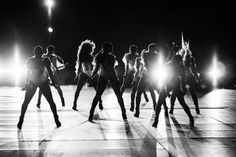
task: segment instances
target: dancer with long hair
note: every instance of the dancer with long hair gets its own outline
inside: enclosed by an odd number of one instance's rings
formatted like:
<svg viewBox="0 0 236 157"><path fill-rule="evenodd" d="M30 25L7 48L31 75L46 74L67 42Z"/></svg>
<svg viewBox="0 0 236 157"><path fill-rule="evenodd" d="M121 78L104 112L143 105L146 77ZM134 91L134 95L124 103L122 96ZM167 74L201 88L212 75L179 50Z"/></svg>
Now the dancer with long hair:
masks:
<svg viewBox="0 0 236 157"><path fill-rule="evenodd" d="M92 55L96 46L94 42L90 40L86 40L82 42L81 43L78 48L76 66L75 65L76 71L76 79L78 78L76 91L74 96L74 100L72 109L75 110L77 110L77 100L79 96L81 90L85 83L87 82L91 83L92 85L95 89L96 90L98 78L96 77L95 77L89 82L88 79L91 74L92 74L93 68L94 67L93 64L94 56ZM99 109L103 109L102 101L103 100L99 99Z"/></svg>
<svg viewBox="0 0 236 157"><path fill-rule="evenodd" d="M50 66L51 64L49 58L41 58L44 53L42 46L38 45L34 47L34 52L33 50L34 56L32 57L27 59L26 64L27 69L26 80L26 91L24 101L21 108L21 113L17 127L21 130L24 119L24 118L28 105L29 104L37 89L38 86L40 90L45 97L49 104L52 112L53 113L55 122L57 127L58 127L62 126L58 118L56 106L53 100L52 94L49 85L49 83L48 74L50 78L53 86L57 89L57 86L54 80L53 74Z"/></svg>
<svg viewBox="0 0 236 157"><path fill-rule="evenodd" d="M113 45L109 42L105 42L102 44L102 48L101 52L97 54L95 59L96 63L96 66L90 78L91 79L96 75L99 70L100 70L99 77L99 79L97 87L96 94L92 102L92 105L90 110L90 114L88 119L91 123L92 122L94 113L94 111L98 102L106 88L108 82L109 82L114 91L121 109L123 120L127 119L126 112L123 99L121 94L119 85L117 77L114 69L114 65L116 60L115 56L113 54Z"/></svg>

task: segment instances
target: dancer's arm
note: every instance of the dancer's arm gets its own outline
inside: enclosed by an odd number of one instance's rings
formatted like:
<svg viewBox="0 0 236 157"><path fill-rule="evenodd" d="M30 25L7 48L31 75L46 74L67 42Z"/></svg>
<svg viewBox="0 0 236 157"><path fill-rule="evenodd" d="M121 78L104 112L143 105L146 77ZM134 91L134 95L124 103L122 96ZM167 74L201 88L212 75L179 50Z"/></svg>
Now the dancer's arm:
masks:
<svg viewBox="0 0 236 157"><path fill-rule="evenodd" d="M57 58L59 62L62 62L60 63L64 64L64 61L60 56L56 55Z"/></svg>

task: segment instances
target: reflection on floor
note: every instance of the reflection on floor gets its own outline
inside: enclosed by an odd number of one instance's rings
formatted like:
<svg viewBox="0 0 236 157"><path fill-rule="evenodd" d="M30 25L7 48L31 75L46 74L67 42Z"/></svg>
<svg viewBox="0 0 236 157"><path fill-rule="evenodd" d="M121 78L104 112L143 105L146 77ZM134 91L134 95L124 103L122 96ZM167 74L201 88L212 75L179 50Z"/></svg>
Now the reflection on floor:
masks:
<svg viewBox="0 0 236 157"><path fill-rule="evenodd" d="M19 117L21 105L25 92L16 87L0 87L0 156L14 157L17 156L54 156L66 157L73 156L107 156L111 157L124 156L158 157L162 156L175 157L175 156L186 157L194 156L205 157L236 156L236 104L236 91L232 90L216 90L206 94L199 98L201 116L195 116L195 128L189 128L188 123L188 119L177 101L174 113L174 117L165 118L163 110L160 115L160 120L157 128L153 128L151 125L153 121L153 112L151 100L147 104L143 99L141 107L140 118L133 117L133 112L129 111L130 105L130 92L128 89L123 95L127 111L128 121L123 121L117 100L112 90L107 88L102 98L103 100L104 110L100 111L97 107L94 124L87 121L91 103L95 93L93 88L88 87L83 89L78 101L78 112L71 109L75 90L75 86L62 86L65 97L66 107L61 107L61 105L58 93L52 88L55 101L57 106L59 117L62 123L62 128L56 128L48 103L42 97L42 102L41 109L37 109L36 105L37 95L34 96L28 108L23 126L21 131L17 130L16 125ZM186 102L190 107L193 114L195 115L194 105L190 97L186 95ZM170 99L166 99L168 106Z"/></svg>

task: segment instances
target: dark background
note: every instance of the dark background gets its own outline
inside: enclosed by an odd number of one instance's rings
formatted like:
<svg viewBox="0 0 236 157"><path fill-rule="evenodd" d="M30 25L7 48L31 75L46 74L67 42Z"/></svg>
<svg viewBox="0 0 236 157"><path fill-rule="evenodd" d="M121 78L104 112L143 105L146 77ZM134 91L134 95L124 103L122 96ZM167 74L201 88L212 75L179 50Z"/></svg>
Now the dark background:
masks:
<svg viewBox="0 0 236 157"><path fill-rule="evenodd" d="M114 51L116 55L123 56L128 50L129 44L137 44L140 50L147 47L150 42L163 43L180 42L181 38L181 32L184 32L185 39L190 41L190 47L196 59L198 65L198 69L201 73L203 77L207 68L211 64L213 55L216 54L219 60L225 64L227 73L225 77L221 80L221 84L226 87L232 87L236 82L234 71L236 67L234 54L235 36L235 9L233 4L225 1L222 2L208 1L199 2L170 0L160 1L129 1L115 0L105 1L99 0L95 1L87 0L55 0L55 5L52 9L51 23L54 30L50 37L47 28L49 24L47 9L43 0L26 0L22 1L9 1L1 5L0 16L0 63L10 59L13 45L17 42L20 46L22 59L24 59L32 55L32 49L37 44L41 44L45 49L48 44L53 44L56 46L57 54L61 56L65 61L69 63L69 67L64 71L61 79L63 83L73 83L73 73L78 45L85 39L92 39L96 44L96 51L100 50L101 44L105 41L111 41L114 45Z"/></svg>

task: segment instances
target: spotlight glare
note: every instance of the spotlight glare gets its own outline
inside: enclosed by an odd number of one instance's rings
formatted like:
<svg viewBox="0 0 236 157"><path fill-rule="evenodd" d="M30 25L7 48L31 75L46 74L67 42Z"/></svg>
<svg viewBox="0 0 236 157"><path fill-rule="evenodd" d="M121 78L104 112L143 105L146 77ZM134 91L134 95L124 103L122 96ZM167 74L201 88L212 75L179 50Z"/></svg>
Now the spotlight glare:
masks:
<svg viewBox="0 0 236 157"><path fill-rule="evenodd" d="M53 28L52 27L48 27L48 32L51 33L53 32Z"/></svg>
<svg viewBox="0 0 236 157"><path fill-rule="evenodd" d="M167 72L165 68L164 70L164 60L162 55L160 54L158 55L160 55L158 59L160 59L157 62L157 64L153 66L153 69L151 73L151 77L153 81L157 83L157 84L160 89L163 85L167 77L168 72Z"/></svg>
<svg viewBox="0 0 236 157"><path fill-rule="evenodd" d="M54 3L54 1L52 0L46 0L45 3L49 8L53 7Z"/></svg>
<svg viewBox="0 0 236 157"><path fill-rule="evenodd" d="M15 78L15 85L18 86L19 84L19 82L22 77L24 73L24 69L21 67L20 60L20 50L18 45L16 43L14 50L14 58L15 62L11 69L10 68L10 72Z"/></svg>
<svg viewBox="0 0 236 157"><path fill-rule="evenodd" d="M208 73L208 75L212 80L212 84L215 88L216 87L219 79L224 76L225 72L225 68L223 64L224 63L219 62L216 57L215 55L213 58L212 66Z"/></svg>

